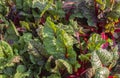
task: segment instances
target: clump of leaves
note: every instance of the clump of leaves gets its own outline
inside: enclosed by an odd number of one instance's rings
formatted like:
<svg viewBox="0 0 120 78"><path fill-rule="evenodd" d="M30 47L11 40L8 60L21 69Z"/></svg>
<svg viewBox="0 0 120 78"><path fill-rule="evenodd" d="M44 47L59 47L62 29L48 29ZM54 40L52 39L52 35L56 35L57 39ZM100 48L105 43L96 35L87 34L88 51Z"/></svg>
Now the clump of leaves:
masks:
<svg viewBox="0 0 120 78"><path fill-rule="evenodd" d="M49 53L49 55L54 57L56 59L63 59L70 63L73 67L74 66L77 64L76 58L77 60L76 55L76 54L74 50L73 49L73 40L72 36L68 35L64 30L57 27L58 26L54 24L50 19L49 17L46 22L44 27L41 32L42 34L43 43L47 52L48 55Z"/></svg>
<svg viewBox="0 0 120 78"><path fill-rule="evenodd" d="M7 64L8 66L11 60L9 59L12 59L14 55L12 48L8 43L4 41L0 41L0 51L1 55L0 56L0 60L1 64L0 65L0 69L4 69L5 66L6 68Z"/></svg>
<svg viewBox="0 0 120 78"><path fill-rule="evenodd" d="M110 74L110 70L115 66L118 59L119 58L118 53L118 47L115 43L114 33L118 23L120 22L119 19L120 15L119 10L120 6L118 5L120 4L119 0L76 0L72 1L62 0L25 0L1 0L0 3L0 40L1 38L0 45L0 78L27 78L25 77L32 78L64 78L68 77L73 78L73 77L77 78L78 77L83 78L81 77L107 78ZM115 77L119 77L119 74L116 74Z"/></svg>
<svg viewBox="0 0 120 78"><path fill-rule="evenodd" d="M109 74L109 70L111 70L112 66L113 68L116 63L119 57L118 52L118 46L113 46L112 41L109 42L109 45L111 48L104 49L101 47L103 43L104 43L106 42L99 37L101 36L97 34L93 34L90 38L88 43L88 47L91 51L89 52L93 53L91 55L91 62L92 66L95 70L96 71L95 78L104 78L108 77L110 73ZM90 46L92 42L93 43L94 43L95 46ZM100 67L104 67L103 70L102 72L102 68ZM99 73L99 75L97 75L97 73L98 71ZM102 75L102 74L106 74L104 75ZM100 76L100 72L101 74ZM91 41L92 40L94 41ZM105 73L102 73L103 72Z"/></svg>

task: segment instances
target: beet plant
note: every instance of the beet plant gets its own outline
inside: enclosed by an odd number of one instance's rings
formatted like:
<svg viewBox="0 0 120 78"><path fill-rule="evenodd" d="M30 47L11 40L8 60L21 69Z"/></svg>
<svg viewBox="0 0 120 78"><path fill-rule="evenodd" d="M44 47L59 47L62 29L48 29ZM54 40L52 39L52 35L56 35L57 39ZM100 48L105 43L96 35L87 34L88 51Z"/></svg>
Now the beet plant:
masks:
<svg viewBox="0 0 120 78"><path fill-rule="evenodd" d="M119 49L120 27L120 0L1 0L0 3L0 78L120 78L120 73L112 73L118 63L119 57Z"/></svg>

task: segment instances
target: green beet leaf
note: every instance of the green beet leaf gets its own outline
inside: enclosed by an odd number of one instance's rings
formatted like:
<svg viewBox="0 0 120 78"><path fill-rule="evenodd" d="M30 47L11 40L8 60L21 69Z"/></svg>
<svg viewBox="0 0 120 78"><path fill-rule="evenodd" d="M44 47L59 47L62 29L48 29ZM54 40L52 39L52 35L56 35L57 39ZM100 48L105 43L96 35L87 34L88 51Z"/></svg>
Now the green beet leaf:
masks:
<svg viewBox="0 0 120 78"><path fill-rule="evenodd" d="M16 0L16 8L18 9L22 9L23 7L23 0Z"/></svg>
<svg viewBox="0 0 120 78"><path fill-rule="evenodd" d="M0 43L0 69L4 68L9 62L12 58L14 55L12 48L7 42L1 40Z"/></svg>
<svg viewBox="0 0 120 78"><path fill-rule="evenodd" d="M76 55L75 50L74 52L72 45L73 47L73 38L66 33L63 29L57 27L50 19L51 18L48 18L46 24L45 22L45 26L42 31L43 43L45 47L45 50L46 48L48 54L50 55L54 55L52 56L56 58L56 59L61 58L61 59L65 59L72 64L75 64L76 62Z"/></svg>
<svg viewBox="0 0 120 78"><path fill-rule="evenodd" d="M24 73L26 71L26 67L23 65L18 65L16 70L18 71L16 72Z"/></svg>
<svg viewBox="0 0 120 78"><path fill-rule="evenodd" d="M102 68L98 68L96 71L95 76L94 78L108 78L110 72L109 71L106 67L100 67Z"/></svg>
<svg viewBox="0 0 120 78"><path fill-rule="evenodd" d="M87 46L89 50L99 50L100 49L102 44L105 43L105 39L104 41L99 34L92 34L88 41L88 46Z"/></svg>
<svg viewBox="0 0 120 78"><path fill-rule="evenodd" d="M49 59L47 60L46 65L45 65L46 69L49 71L53 73L58 73L59 74L59 70L65 70L66 69L68 73L72 74L73 70L72 70L72 65L68 63L68 62L62 59L54 60L53 56L50 56ZM55 64L55 66L54 67L51 67L52 64ZM54 61L54 62L53 61ZM52 62L53 62L53 63Z"/></svg>
<svg viewBox="0 0 120 78"><path fill-rule="evenodd" d="M120 1L119 1L113 6L113 10L109 13L108 12L107 17L111 18L113 21L119 20L118 19L120 16Z"/></svg>
<svg viewBox="0 0 120 78"><path fill-rule="evenodd" d="M96 69L102 67L102 61L101 63L100 59L95 51L91 54L91 63L93 68Z"/></svg>
<svg viewBox="0 0 120 78"><path fill-rule="evenodd" d="M104 64L106 66L110 64L111 61L112 63L113 57L112 53L104 49L100 49L96 52L100 59L103 65Z"/></svg>

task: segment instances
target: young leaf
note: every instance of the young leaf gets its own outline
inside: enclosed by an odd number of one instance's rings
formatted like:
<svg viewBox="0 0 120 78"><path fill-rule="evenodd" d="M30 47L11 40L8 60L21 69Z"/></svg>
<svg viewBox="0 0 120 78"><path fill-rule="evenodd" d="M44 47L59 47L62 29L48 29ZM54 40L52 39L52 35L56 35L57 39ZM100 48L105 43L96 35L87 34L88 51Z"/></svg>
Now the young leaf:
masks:
<svg viewBox="0 0 120 78"><path fill-rule="evenodd" d="M120 16L120 2L119 1L113 6L113 10L109 13L108 12L107 17L113 20L113 21L117 21Z"/></svg>
<svg viewBox="0 0 120 78"><path fill-rule="evenodd" d="M7 42L1 40L0 43L0 69L4 69L2 68L6 67L7 64L9 64L9 62L12 58L14 55L12 48Z"/></svg>
<svg viewBox="0 0 120 78"><path fill-rule="evenodd" d="M96 2L100 4L100 9L103 10L106 8L106 0L96 0Z"/></svg>
<svg viewBox="0 0 120 78"><path fill-rule="evenodd" d="M102 44L105 43L105 39L104 41L99 34L92 34L92 35L89 39L88 44L87 48L88 46L88 49L93 51L94 50L99 50L100 49Z"/></svg>
<svg viewBox="0 0 120 78"><path fill-rule="evenodd" d="M30 31L30 27L28 23L24 21L20 21L21 26L25 28Z"/></svg>
<svg viewBox="0 0 120 78"><path fill-rule="evenodd" d="M82 61L89 61L91 56L91 53L86 53L88 54L83 54L79 55L79 59Z"/></svg>
<svg viewBox="0 0 120 78"><path fill-rule="evenodd" d="M2 57L8 57L6 58L11 57L14 55L13 52L12 48L8 43L4 41L0 41L0 47L1 51L0 49L2 55L0 55Z"/></svg>
<svg viewBox="0 0 120 78"><path fill-rule="evenodd" d="M18 65L16 71L20 73L24 73L26 71L26 67L23 65Z"/></svg>

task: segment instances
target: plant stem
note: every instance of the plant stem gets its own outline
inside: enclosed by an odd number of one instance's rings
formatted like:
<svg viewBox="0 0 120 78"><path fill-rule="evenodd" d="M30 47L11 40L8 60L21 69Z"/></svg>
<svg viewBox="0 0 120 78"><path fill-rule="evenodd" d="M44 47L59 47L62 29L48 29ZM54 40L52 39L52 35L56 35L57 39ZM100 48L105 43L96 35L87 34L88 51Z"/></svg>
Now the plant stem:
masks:
<svg viewBox="0 0 120 78"><path fill-rule="evenodd" d="M98 17L97 19L98 13L98 8L96 0L94 0L94 4L95 10L95 16L97 20L97 27L99 25L98 22Z"/></svg>

